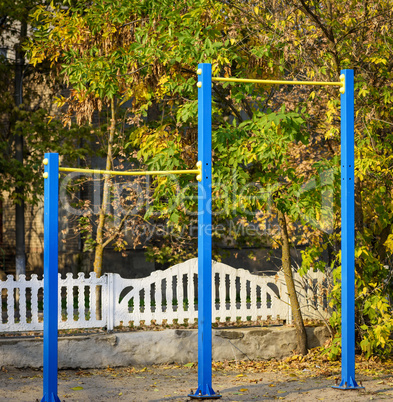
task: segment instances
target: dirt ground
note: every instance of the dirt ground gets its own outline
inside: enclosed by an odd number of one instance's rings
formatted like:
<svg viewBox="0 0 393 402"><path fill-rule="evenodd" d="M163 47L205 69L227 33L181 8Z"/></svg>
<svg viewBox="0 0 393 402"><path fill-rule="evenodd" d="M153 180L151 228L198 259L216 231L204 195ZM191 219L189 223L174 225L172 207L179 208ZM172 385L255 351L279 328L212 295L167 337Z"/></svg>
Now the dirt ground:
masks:
<svg viewBox="0 0 393 402"><path fill-rule="evenodd" d="M222 394L221 401L267 401L279 399L290 401L346 401L393 400L393 373L391 369L383 370L378 373L378 369L362 369L356 380L362 383L365 389L342 391L331 387L340 376L336 369L332 371L326 371L326 369L310 368L295 367L279 364L263 369L255 364L236 368L222 365L213 368L213 389ZM62 402L112 401L190 401L187 395L191 389L196 389L198 376L196 367L191 363L185 366L169 365L138 369L132 368L122 368L99 370L60 370L58 374L58 395ZM42 397L42 370L20 369L3 367L0 372L0 401L16 401L31 402L40 401Z"/></svg>

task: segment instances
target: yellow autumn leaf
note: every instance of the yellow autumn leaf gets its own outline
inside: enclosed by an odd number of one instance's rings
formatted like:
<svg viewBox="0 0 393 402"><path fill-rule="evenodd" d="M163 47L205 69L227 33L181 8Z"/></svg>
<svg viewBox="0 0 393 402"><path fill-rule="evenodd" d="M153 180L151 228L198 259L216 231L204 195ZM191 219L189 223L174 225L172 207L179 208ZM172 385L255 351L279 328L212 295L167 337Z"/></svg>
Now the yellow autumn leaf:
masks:
<svg viewBox="0 0 393 402"><path fill-rule="evenodd" d="M84 390L83 389L83 387L78 386L80 387L75 387L71 388L71 390L76 391Z"/></svg>
<svg viewBox="0 0 393 402"><path fill-rule="evenodd" d="M243 392L249 391L247 390L249 389L244 388L243 388L238 391Z"/></svg>

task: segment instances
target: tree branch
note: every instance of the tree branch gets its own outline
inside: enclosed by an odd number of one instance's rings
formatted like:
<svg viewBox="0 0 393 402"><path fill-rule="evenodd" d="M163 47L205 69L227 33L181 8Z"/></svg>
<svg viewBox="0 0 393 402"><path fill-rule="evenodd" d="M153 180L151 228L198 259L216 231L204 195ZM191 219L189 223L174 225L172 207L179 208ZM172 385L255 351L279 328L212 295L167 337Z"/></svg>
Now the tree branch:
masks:
<svg viewBox="0 0 393 402"><path fill-rule="evenodd" d="M243 122L243 120L240 114L233 105L232 103L227 100L225 96L224 97L222 93L221 94L218 88L220 87L216 85L213 85L213 89L218 96L222 102L224 102L227 106L236 116L240 122Z"/></svg>
<svg viewBox="0 0 393 402"><path fill-rule="evenodd" d="M301 9L303 9L303 13L304 12L310 16L311 18L318 26L324 33L327 38L333 43L335 43L334 35L333 34L332 30L329 31L328 29L321 21L317 16L311 9L305 0L299 0L302 5Z"/></svg>
<svg viewBox="0 0 393 402"><path fill-rule="evenodd" d="M140 22L144 21L148 21L150 19L148 18L140 18L142 19L138 19L124 24L120 26L120 29L126 26Z"/></svg>

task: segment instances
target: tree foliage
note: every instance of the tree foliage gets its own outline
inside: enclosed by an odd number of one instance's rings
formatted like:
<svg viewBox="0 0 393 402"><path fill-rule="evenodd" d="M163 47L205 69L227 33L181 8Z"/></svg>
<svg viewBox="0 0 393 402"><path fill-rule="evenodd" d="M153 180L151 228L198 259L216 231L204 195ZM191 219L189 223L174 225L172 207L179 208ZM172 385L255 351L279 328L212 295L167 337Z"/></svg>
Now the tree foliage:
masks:
<svg viewBox="0 0 393 402"><path fill-rule="evenodd" d="M16 203L20 203L22 199L27 202L34 204L38 202L43 192L42 167L43 154L49 150L57 151L61 150L62 154L74 158L85 154L84 150L74 146L84 133L83 129L64 130L61 123L50 118L50 113L53 109L51 103L52 96L61 89L55 80L48 79L49 70L42 64L35 68L27 65L22 66L23 85L21 91L23 102L18 106L15 101L15 74L16 64L15 53L17 49L21 49L26 37L23 33L21 27L29 21L31 11L38 5L44 3L30 0L14 1L3 0L0 5L0 45L6 52L6 56L0 58L0 89L2 94L0 102L0 114L2 123L0 127L0 156L1 192L0 199L4 198L5 192ZM15 138L17 134L22 136L24 144L23 164L15 158ZM15 191L17 187L24 187L23 194Z"/></svg>
<svg viewBox="0 0 393 402"><path fill-rule="evenodd" d="M32 64L49 61L55 70L72 88L71 97L58 99L59 105L67 105L66 123L76 116L77 122L90 121L94 113L117 99L115 143L120 139L121 146L111 153L111 157L120 156L155 170L194 168L196 161L197 103L195 85L197 81L196 66L198 62L212 62L214 75L325 81L338 81L341 69L355 69L356 203L356 279L357 331L359 344L366 355L389 352L392 346L389 336L393 324L388 298L391 294L391 257L393 250L391 184L392 66L392 1L324 0L317 2L306 0L264 0L249 2L239 0L154 1L101 1L88 4L71 2L69 8L38 8L33 17L39 24L30 53ZM282 245L282 231L265 230L269 222L274 228L277 210L285 215L291 245L304 245L302 273L312 269L324 269L335 277L335 285L330 295L335 312L331 321L332 327L339 331L340 294L340 196L339 171L340 145L338 89L331 87L292 87L237 85L213 83L214 213L214 236L217 252L224 243L254 245L268 241L274 246ZM164 236L149 245L149 256L163 263L173 263L195 254L196 186L189 184L190 176L177 178L161 177L154 179L151 197L142 212L144 221L162 224ZM327 195L334 208L323 208ZM332 356L339 352L335 342L331 349ZM328 253L328 263L321 256Z"/></svg>
<svg viewBox="0 0 393 402"><path fill-rule="evenodd" d="M355 89L356 183L356 277L357 331L362 350L369 356L374 353L388 353L391 349L390 332L392 328L388 298L391 294L391 251L389 239L391 235L391 205L390 168L392 111L391 104L392 61L389 56L392 43L390 32L392 21L392 1L368 2L353 1L333 2L329 1L313 2L302 0L261 2L254 8L242 8L239 13L253 23L247 25L252 36L259 35L266 40L265 31L271 31L269 46L280 49L281 58L273 58L290 77L331 81L337 79L341 69L354 68L356 80ZM297 94L297 98L305 106L310 117L308 121L310 129L323 135L321 143L330 154L330 161L339 153L339 134L337 120L339 113L339 102L328 89L317 90L312 89ZM333 268L340 264L339 243L339 232L337 231L322 242L316 243L312 250L322 252L327 241L332 249ZM339 306L338 294L340 287L338 282L332 294L332 302ZM234 7L240 6L238 2L226 2ZM332 325L339 326L338 321L333 316ZM337 218L335 227L339 229L340 222ZM337 279L339 266L335 274Z"/></svg>

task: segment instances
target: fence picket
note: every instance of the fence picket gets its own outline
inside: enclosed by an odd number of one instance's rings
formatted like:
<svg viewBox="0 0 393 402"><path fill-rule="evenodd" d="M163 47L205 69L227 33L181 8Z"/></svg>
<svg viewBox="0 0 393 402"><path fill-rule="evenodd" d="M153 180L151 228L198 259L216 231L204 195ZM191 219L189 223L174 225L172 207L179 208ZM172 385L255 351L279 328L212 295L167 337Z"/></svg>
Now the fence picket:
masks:
<svg viewBox="0 0 393 402"><path fill-rule="evenodd" d="M27 313L26 308L26 287L27 289L25 275L20 275L21 277L19 281L19 287L20 285L19 292L19 322L21 325L25 325L27 323L27 319L26 314Z"/></svg>
<svg viewBox="0 0 393 402"><path fill-rule="evenodd" d="M38 315L39 306L38 305L38 291L41 286L42 281L38 281L38 277L35 273L31 277L30 283L29 283L31 291L31 324L34 328L39 324ZM61 308L61 305L59 305L59 308Z"/></svg>
<svg viewBox="0 0 393 402"><path fill-rule="evenodd" d="M85 290L84 281L84 274L82 273L78 273L78 280L79 284L76 287L76 288L78 292L78 299L77 297L78 303L78 309L77 307L78 315L78 321L83 322L85 322L85 301L84 288Z"/></svg>
<svg viewBox="0 0 393 402"><path fill-rule="evenodd" d="M7 276L7 281L9 284L7 291L7 322L10 327L12 328L15 323L14 314L14 305L15 301L14 296L15 287L13 282L13 278L12 274Z"/></svg>
<svg viewBox="0 0 393 402"><path fill-rule="evenodd" d="M246 321L248 312L247 305L247 284L246 273L248 272L242 269L237 271L239 271L240 275L239 274L240 292L240 311L238 311L238 313L241 318L241 320Z"/></svg>

